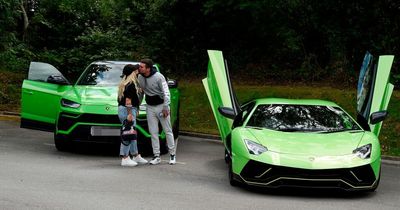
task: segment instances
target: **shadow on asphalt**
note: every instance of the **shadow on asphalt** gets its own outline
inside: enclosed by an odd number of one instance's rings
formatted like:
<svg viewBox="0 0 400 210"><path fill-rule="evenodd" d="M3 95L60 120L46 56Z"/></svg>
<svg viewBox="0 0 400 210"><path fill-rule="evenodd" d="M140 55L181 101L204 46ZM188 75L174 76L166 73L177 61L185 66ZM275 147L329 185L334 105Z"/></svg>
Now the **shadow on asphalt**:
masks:
<svg viewBox="0 0 400 210"><path fill-rule="evenodd" d="M338 189L330 189L308 188L290 188L292 187L272 189L266 188L261 188L249 186L239 186L244 190L252 193L269 195L270 196L281 196L311 198L339 198L344 199L365 198L369 198L374 196L377 192L366 192L362 191L358 192L351 192Z"/></svg>

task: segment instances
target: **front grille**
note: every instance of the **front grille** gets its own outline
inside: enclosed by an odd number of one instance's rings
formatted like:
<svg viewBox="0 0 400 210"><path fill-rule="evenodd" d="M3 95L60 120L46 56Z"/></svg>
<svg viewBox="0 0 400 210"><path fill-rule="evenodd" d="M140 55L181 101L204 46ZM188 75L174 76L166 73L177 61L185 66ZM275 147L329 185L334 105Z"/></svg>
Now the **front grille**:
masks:
<svg viewBox="0 0 400 210"><path fill-rule="evenodd" d="M58 130L68 131L69 129L77 123L103 124L121 124L118 115L110 115L88 114L81 114L81 115L66 113L61 113L58 122ZM68 134L69 138L74 141L86 142L107 143L111 143L120 142L120 137L110 136L91 136L90 131L92 125L87 125L79 124ZM139 127L148 132L148 124L146 118L138 118L136 122ZM138 145L145 142L150 140L142 133L138 131ZM163 133L162 128L160 122L159 125L160 134L164 134ZM159 139L164 140L166 136L161 135Z"/></svg>
<svg viewBox="0 0 400 210"><path fill-rule="evenodd" d="M83 123L104 124L120 124L120 119L119 121L118 115L109 115L91 114L87 114L75 115L68 113L60 113L60 116L58 120L58 129L61 130L67 130L71 128L74 124L79 122Z"/></svg>
<svg viewBox="0 0 400 210"><path fill-rule="evenodd" d="M256 161L250 160L243 169L240 175L246 182L256 184L264 185L272 187L287 186L297 186L320 187L336 187L341 188L364 187L371 186L375 181L375 175L370 165L363 166L345 169L319 169L315 170L307 169L303 169L287 167L271 165Z"/></svg>
<svg viewBox="0 0 400 210"><path fill-rule="evenodd" d="M104 143L119 143L120 141L120 136L91 136L90 132L91 126L87 125L79 125L68 135L68 139L78 142L83 142ZM144 144L148 141L150 141L150 139L145 136L140 132L138 132L137 140L138 144Z"/></svg>

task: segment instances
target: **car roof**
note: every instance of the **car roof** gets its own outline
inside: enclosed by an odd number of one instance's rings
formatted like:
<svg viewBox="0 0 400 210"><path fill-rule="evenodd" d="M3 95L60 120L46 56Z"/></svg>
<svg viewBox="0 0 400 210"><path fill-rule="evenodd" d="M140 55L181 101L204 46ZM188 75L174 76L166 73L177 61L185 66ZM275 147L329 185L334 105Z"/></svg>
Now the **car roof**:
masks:
<svg viewBox="0 0 400 210"><path fill-rule="evenodd" d="M284 104L303 105L310 105L329 106L333 106L337 107L339 106L335 103L331 101L316 99L295 99L277 98L261 98L255 100L257 104Z"/></svg>

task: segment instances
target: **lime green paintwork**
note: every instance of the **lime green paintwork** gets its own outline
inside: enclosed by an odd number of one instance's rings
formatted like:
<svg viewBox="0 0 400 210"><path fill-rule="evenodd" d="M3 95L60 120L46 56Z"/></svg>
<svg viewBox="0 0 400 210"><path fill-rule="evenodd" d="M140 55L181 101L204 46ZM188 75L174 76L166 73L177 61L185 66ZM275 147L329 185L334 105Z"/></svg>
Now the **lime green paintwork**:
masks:
<svg viewBox="0 0 400 210"><path fill-rule="evenodd" d="M386 88L383 100L384 99L382 103L382 107L379 109L383 110L387 110L388 105L392 94L393 93L394 85L390 83L388 83ZM377 136L379 136L381 127L382 127L382 122L376 123L373 131Z"/></svg>
<svg viewBox="0 0 400 210"><path fill-rule="evenodd" d="M210 60L208 66L207 78L202 80L204 86L209 100L222 138L225 139L227 135L231 132L232 120L224 117L218 112L218 107L228 107L233 108L232 102L230 98L229 87L227 82L228 80L227 76L225 72L225 66L223 56L221 51L207 50Z"/></svg>
<svg viewBox="0 0 400 210"><path fill-rule="evenodd" d="M118 115L117 90L118 87L114 86L69 85L52 84L44 81L36 81L25 79L22 86L21 107L21 118L33 121L56 125L61 112L72 118L76 118L80 115L86 113L105 115ZM171 88L170 91L171 102L170 106L171 112L171 123L174 124L178 119L180 91L176 88ZM78 125L89 125L119 127L121 124L103 123L95 123L77 122L67 130L61 130L56 127L55 133L69 135ZM60 102L62 98L70 100L81 104L79 108L62 107ZM151 136L147 130L138 125L137 129L146 137L150 138ZM146 110L140 110L138 118L146 119ZM161 139L165 139L165 134L163 131L160 135ZM30 71L36 70L31 68ZM142 105L145 105L144 100Z"/></svg>
<svg viewBox="0 0 400 210"><path fill-rule="evenodd" d="M68 90L72 89L72 85L66 85L62 86L55 84L48 83L28 80L24 80L22 85L21 108L21 118L32 120L36 120L42 122L54 124L57 118L59 112L60 106L60 101L63 94Z"/></svg>
<svg viewBox="0 0 400 210"><path fill-rule="evenodd" d="M379 56L378 65L376 74L376 78L374 88L373 98L372 100L370 113L375 113L373 112L379 111L386 110L393 90L393 85L389 83L389 77L394 57L395 56L389 55L384 56ZM371 131L375 133L378 137L379 135L382 122L374 125L370 124Z"/></svg>
<svg viewBox="0 0 400 210"><path fill-rule="evenodd" d="M227 150L231 152L232 172L238 176L249 161L252 160L273 165L312 170L317 169L335 169L350 168L367 165L370 165L375 175L375 184L379 177L381 162L381 154L379 141L377 137L382 123L375 125L370 125L372 132L361 130L332 133L304 132L285 132L266 129L259 129L246 127L247 122L258 105L263 104L283 104L316 105L338 107L338 105L330 101L310 99L292 99L270 98L258 99L254 100L255 104L248 117L244 121L243 125L232 129L232 121L225 118L218 111L218 107L227 107L232 108L233 101L231 100L227 78L222 52L218 51L208 51L210 61L208 67L207 78L203 79L203 83L219 129L222 139ZM371 113L383 110L387 108L393 87L388 81L393 56L381 56L379 61L378 70L373 96ZM250 154L245 143L245 139L253 141L265 146L268 150L260 155L256 155ZM362 159L352 152L357 148L371 143L372 146L370 158ZM231 145L227 145L228 138L230 138Z"/></svg>

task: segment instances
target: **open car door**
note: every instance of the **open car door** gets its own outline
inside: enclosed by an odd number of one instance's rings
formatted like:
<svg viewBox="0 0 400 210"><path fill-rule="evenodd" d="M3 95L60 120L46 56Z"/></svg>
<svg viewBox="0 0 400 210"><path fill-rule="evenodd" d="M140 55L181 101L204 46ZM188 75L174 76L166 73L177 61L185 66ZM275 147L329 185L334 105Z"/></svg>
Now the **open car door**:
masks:
<svg viewBox="0 0 400 210"><path fill-rule="evenodd" d="M49 131L53 131L55 127L56 118L60 109L60 102L62 94L71 87L70 83L68 81L56 68L49 64L37 62L31 62L29 69L28 78L23 81L21 97L21 127L26 128Z"/></svg>
<svg viewBox="0 0 400 210"><path fill-rule="evenodd" d="M205 89L213 112L215 118L220 132L221 137L224 142L229 133L231 132L233 120L223 116L219 113L218 109L223 107L232 109L234 115L238 115L240 107L238 103L230 81L229 74L226 62L225 62L221 51L208 50L209 59L207 77L202 80Z"/></svg>
<svg viewBox="0 0 400 210"><path fill-rule="evenodd" d="M357 120L366 130L370 130L372 132L377 136L379 135L382 124L382 122L374 124L371 120L371 115L378 112L387 110L388 104L394 88L393 84L389 83L389 77L394 56L390 55L378 56L380 57L376 60L368 51L365 55L361 69L357 89Z"/></svg>

